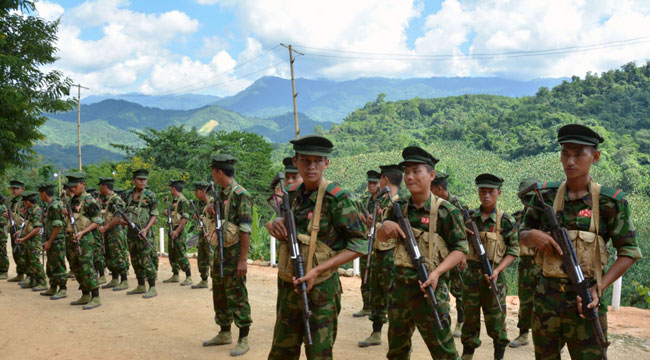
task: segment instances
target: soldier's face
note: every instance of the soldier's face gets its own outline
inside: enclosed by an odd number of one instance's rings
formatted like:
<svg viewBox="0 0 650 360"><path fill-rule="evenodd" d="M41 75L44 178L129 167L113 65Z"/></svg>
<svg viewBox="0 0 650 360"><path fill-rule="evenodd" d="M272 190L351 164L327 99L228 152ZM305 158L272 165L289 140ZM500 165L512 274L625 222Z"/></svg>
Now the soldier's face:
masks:
<svg viewBox="0 0 650 360"><path fill-rule="evenodd" d="M491 208L495 207L499 196L501 195L501 190L495 188L479 187L478 192L479 199L481 203L484 208Z"/></svg>
<svg viewBox="0 0 650 360"><path fill-rule="evenodd" d="M299 173L285 173L285 185L288 186L296 184L300 184L304 181L303 180Z"/></svg>
<svg viewBox="0 0 650 360"><path fill-rule="evenodd" d="M170 187L170 192L172 196L177 197L178 197L179 193L174 187Z"/></svg>
<svg viewBox="0 0 650 360"><path fill-rule="evenodd" d="M374 195L376 193L380 183L379 182L371 181L372 182L368 182L368 191L372 194ZM382 179L383 181L383 178Z"/></svg>
<svg viewBox="0 0 650 360"><path fill-rule="evenodd" d="M48 201L48 197L46 193L43 191L39 191L39 197L43 202L47 202Z"/></svg>
<svg viewBox="0 0 650 360"><path fill-rule="evenodd" d="M21 194L24 190L24 188L20 187L11 187L11 192L14 197L15 197Z"/></svg>
<svg viewBox="0 0 650 360"><path fill-rule="evenodd" d="M110 191L106 185L99 184L99 191L101 195L108 195Z"/></svg>
<svg viewBox="0 0 650 360"><path fill-rule="evenodd" d="M144 178L134 178L135 187L139 190L143 190L146 186L147 182L148 179Z"/></svg>
<svg viewBox="0 0 650 360"><path fill-rule="evenodd" d="M24 207L28 208L28 209L33 207L33 203L29 201L25 200L23 203Z"/></svg>
<svg viewBox="0 0 650 360"><path fill-rule="evenodd" d="M206 197L206 193L204 189L195 189L195 196L199 199L204 199Z"/></svg>
<svg viewBox="0 0 650 360"><path fill-rule="evenodd" d="M438 197L443 197L445 191L441 186L437 185L433 185L432 187L431 185L431 190L435 196L436 195Z"/></svg>
<svg viewBox="0 0 650 360"><path fill-rule="evenodd" d="M84 191L86 184L82 182L70 187L70 189L75 196L77 196L81 195Z"/></svg>
<svg viewBox="0 0 650 360"><path fill-rule="evenodd" d="M600 150L595 150L592 146L570 143L566 143L562 145L561 156L561 160L567 179L574 179L584 177L589 175L590 166L598 161L600 157Z"/></svg>
<svg viewBox="0 0 650 360"><path fill-rule="evenodd" d="M435 178L435 170L428 171L426 166L424 164L416 163L407 163L404 169L404 182L406 186L411 194L420 194L426 192L430 190L430 185L431 181Z"/></svg>
<svg viewBox="0 0 650 360"><path fill-rule="evenodd" d="M329 161L327 158L320 156L308 155L300 154L293 158L294 164L298 169L298 171L303 180L304 183L309 184L315 184L319 182L322 176L323 172L329 165Z"/></svg>

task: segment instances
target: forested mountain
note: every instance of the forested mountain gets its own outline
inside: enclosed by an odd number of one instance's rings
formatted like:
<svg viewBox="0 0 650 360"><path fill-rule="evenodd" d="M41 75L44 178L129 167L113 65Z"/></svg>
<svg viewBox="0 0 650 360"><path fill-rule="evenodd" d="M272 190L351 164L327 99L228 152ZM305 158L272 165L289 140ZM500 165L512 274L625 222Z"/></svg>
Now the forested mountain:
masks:
<svg viewBox="0 0 650 360"><path fill-rule="evenodd" d="M153 107L165 110L188 110L202 107L213 103L221 99L221 97L209 95L195 94L161 95L150 95L135 93L127 93L129 94L109 95L93 95L82 98L82 104L89 105L110 99L117 100L122 100L148 107Z"/></svg>

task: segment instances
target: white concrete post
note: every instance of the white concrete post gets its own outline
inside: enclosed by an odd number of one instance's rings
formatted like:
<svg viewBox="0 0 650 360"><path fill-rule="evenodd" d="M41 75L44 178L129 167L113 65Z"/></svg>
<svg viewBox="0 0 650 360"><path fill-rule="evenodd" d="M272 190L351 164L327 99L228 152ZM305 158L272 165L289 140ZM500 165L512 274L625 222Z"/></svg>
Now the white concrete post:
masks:
<svg viewBox="0 0 650 360"><path fill-rule="evenodd" d="M619 311L620 309L620 303L621 295L622 283L623 277L621 276L614 282L612 296L612 306L615 311Z"/></svg>
<svg viewBox="0 0 650 360"><path fill-rule="evenodd" d="M359 258L355 258L353 261L354 276L360 275L360 262Z"/></svg>
<svg viewBox="0 0 650 360"><path fill-rule="evenodd" d="M277 265L276 264L276 239L272 236L270 236L270 260L271 266Z"/></svg>
<svg viewBox="0 0 650 360"><path fill-rule="evenodd" d="M161 256L164 252L164 247L165 231L163 227L159 228L159 238L160 250L160 254Z"/></svg>

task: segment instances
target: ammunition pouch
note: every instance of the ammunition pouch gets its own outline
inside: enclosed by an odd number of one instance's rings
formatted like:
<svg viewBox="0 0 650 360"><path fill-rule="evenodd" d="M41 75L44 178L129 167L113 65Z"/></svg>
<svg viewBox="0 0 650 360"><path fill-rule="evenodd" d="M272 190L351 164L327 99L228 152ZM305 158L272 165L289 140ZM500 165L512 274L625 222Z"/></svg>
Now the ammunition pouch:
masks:
<svg viewBox="0 0 650 360"><path fill-rule="evenodd" d="M291 251L289 247L290 243L286 240L279 241L278 257L279 261L278 266L278 274L281 279L288 282L293 282L294 273L293 270L293 265L291 261ZM333 250L321 241L317 240L315 246L315 251L312 260L315 267L337 254L338 252ZM304 234L298 234L297 236L301 255L305 263L305 273L307 270L306 265L308 261L311 236ZM322 273L315 279L315 285L328 279L337 272L337 268L331 268Z"/></svg>

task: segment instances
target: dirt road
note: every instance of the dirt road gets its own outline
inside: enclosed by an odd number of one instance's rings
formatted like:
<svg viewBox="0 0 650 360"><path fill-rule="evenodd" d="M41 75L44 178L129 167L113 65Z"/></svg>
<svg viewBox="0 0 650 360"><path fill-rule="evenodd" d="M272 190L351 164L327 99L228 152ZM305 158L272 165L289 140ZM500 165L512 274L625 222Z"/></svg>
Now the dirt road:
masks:
<svg viewBox="0 0 650 360"><path fill-rule="evenodd" d="M146 301L138 296L128 296L123 292L101 291L102 306L89 312L67 304L80 296L76 281L69 281L69 298L57 301L52 301L28 290L21 289L14 283L0 282L0 359L112 359L226 359L233 345L205 348L200 343L214 336L219 331L213 320L211 292L206 289L194 290L174 284L157 283L158 297ZM251 350L242 359L265 359L270 348L275 315L276 291L276 270L268 267L249 266L248 286L254 324L250 331ZM386 326L382 345L364 349L358 347L357 342L371 332L370 322L365 318L353 318L351 314L360 309L359 278L342 278L343 290L343 308L339 318L339 331L334 351L336 359L384 359L387 351ZM641 359L650 357L650 311L635 309L624 309L619 313L610 312L611 335L610 359ZM508 325L511 338L516 337L516 298L508 300ZM506 359L533 359L532 345L523 348L506 350ZM412 359L426 359L431 357L416 330ZM478 350L474 359L490 359L492 355L492 343L482 328L483 345ZM160 280L170 276L171 269L166 258L162 258L158 276ZM195 282L198 277L196 262L191 260ZM132 275L129 280L132 289L136 282ZM9 276L14 276L12 264ZM457 339L458 350L463 349ZM232 336L237 336L236 328Z"/></svg>

